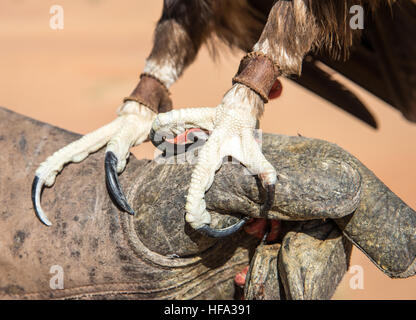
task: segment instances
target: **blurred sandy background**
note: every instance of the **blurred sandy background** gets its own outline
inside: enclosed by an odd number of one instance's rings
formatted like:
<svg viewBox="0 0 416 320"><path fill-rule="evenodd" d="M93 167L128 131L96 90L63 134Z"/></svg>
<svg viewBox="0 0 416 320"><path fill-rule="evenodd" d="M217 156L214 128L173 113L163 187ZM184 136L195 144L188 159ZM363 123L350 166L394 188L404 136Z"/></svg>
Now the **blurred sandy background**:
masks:
<svg viewBox="0 0 416 320"><path fill-rule="evenodd" d="M136 84L146 58L151 49L153 29L161 13L162 1L128 0L121 1L111 0L57 1L1 0L0 8L0 105L36 119L76 132L85 134L115 119L115 112L123 97L129 94ZM367 104L378 120L380 129L375 131L322 99L287 80L283 80L284 91L282 97L268 104L260 126L264 131L294 135L299 133L305 136L325 139L341 146L356 156L411 207L416 208L416 125L408 122L397 112L383 102L356 86L349 84ZM220 102L224 92L228 89L242 53L225 52L217 62L213 62L204 48L195 62L185 73L182 79L171 88L174 107L215 106ZM349 285L352 275L347 272L333 299L416 299L416 278L403 280L393 280L384 275L358 250L353 249L352 265L361 265L364 269L364 289L353 290ZM58 4L64 7L64 30L52 30L49 26L50 6ZM134 149L134 154L141 158L152 158L153 146L148 143Z"/></svg>

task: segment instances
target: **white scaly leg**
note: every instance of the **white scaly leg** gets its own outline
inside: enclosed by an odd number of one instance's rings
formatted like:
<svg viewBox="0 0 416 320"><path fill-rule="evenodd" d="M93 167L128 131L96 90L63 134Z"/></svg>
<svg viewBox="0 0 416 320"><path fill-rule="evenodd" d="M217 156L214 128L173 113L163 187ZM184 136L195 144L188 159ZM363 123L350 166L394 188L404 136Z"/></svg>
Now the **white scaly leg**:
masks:
<svg viewBox="0 0 416 320"><path fill-rule="evenodd" d="M303 57L311 48L317 36L316 20L311 13L305 1L276 1L269 13L267 22L258 41L254 46L252 51L241 61L237 75L233 79L235 85L226 93L220 106L216 107L216 116L214 122L214 128L207 142L199 152L197 163L193 171L186 204L186 219L193 228L202 230L211 236L226 236L236 231L241 224L231 228L229 232L215 232L209 227L210 216L206 209L204 198L205 191L209 188L212 183L216 169L221 165L221 161L224 156L230 155L236 158L254 174L258 175L267 191L268 199L262 209L267 210L271 207L277 175L272 165L266 160L254 138L253 131L276 80L278 76L300 73ZM197 111L191 111L183 110L182 118L179 122L176 116L171 116L177 123L185 122ZM203 127L206 120L202 119L195 126ZM165 129L175 132L171 125L165 123ZM155 123L157 128L160 123Z"/></svg>
<svg viewBox="0 0 416 320"><path fill-rule="evenodd" d="M141 105L133 101L128 101L122 106L118 112L119 117L123 117L124 118L122 126L110 139L107 145L106 152L111 152L119 159L117 167L117 173L121 173L124 169L128 158L130 154L130 148L140 144L146 140L151 127L151 125L156 116L156 114L148 108Z"/></svg>
<svg viewBox="0 0 416 320"><path fill-rule="evenodd" d="M194 128L198 128L205 129L211 132L214 128L214 123L217 112L215 108L187 108L183 109L173 110L169 112L160 114L156 117L152 125L152 129L156 132L162 130L170 133L176 135L181 133L188 129Z"/></svg>
<svg viewBox="0 0 416 320"><path fill-rule="evenodd" d="M147 138L152 122L156 114L149 109L135 102L129 101L124 104L119 113L119 117L110 123L88 134L57 151L38 167L32 187L32 198L37 216L46 225L50 226L51 224L43 210L40 203L40 197L43 186L45 185L49 187L54 184L56 176L62 169L65 164L73 162L81 162L90 154L95 152L101 148L109 142L108 149L113 151L123 160L117 168L120 172L124 169L126 160L129 154L129 147L138 144Z"/></svg>
<svg viewBox="0 0 416 320"><path fill-rule="evenodd" d="M133 215L135 214L134 210L130 207L119 182L117 174L121 173L124 169L130 153L129 149L133 146L140 144L148 138L152 123L156 116L156 113L142 105L138 104L133 101L127 101L122 107L119 112L119 116L128 115L134 115L141 118L140 126L133 118L127 118L123 124L123 128L112 137L107 146L105 160L106 183L110 195L119 208ZM177 80L183 67L181 64L176 64L169 59L165 59L157 63L150 57L146 62L144 70L145 74L150 76L158 81L166 90ZM153 89L147 88L148 92L140 93L147 95L154 96ZM162 90L165 95L167 93Z"/></svg>
<svg viewBox="0 0 416 320"><path fill-rule="evenodd" d="M105 161L106 183L110 194L119 207L130 214L134 215L134 211L130 206L122 190L118 179L117 174L122 172L126 166L126 162L130 154L130 148L140 144L148 138L152 122L157 115L152 110L133 101L128 101L119 111L119 116L125 118L123 125L117 133L113 135L107 145L106 152Z"/></svg>
<svg viewBox="0 0 416 320"><path fill-rule="evenodd" d="M243 164L254 174L259 175L264 186L274 185L276 181L276 172L272 165L266 160L261 151L259 145L254 138L254 131L256 126L258 105L263 103L259 96L244 85L235 84L231 90L225 95L221 105L215 108L193 108L177 110L158 115L154 121L152 129L166 131L176 134L188 128L195 127L213 131L208 140L199 152L197 163L193 171L186 202L186 221L195 229L202 229L211 223L210 215L206 209L204 197L206 191L212 184L216 170L221 166L222 160L225 156L231 156L237 159ZM230 233L224 233L217 236L223 236ZM176 127L177 122L181 124Z"/></svg>
<svg viewBox="0 0 416 320"><path fill-rule="evenodd" d="M106 167L106 181L110 194L118 205L126 211L133 213L122 192L116 175L124 170L129 153L129 148L146 140L150 132L151 124L157 112L165 112L171 108L171 102L169 96L168 89L180 76L186 67L193 62L200 47L209 34L210 30L208 21L212 15L205 5L201 6L196 1L193 5L189 5L188 1L176 1L172 3L168 2L164 3L162 15L155 29L153 47L144 67L144 74L131 96L127 98L119 113L119 118L108 125L88 135L57 152L40 166L36 174L32 188L32 199L36 213L43 223L51 225L40 206L40 195L43 184L52 186L56 175L66 163L83 161L88 155L107 144L105 163ZM199 14L207 19L191 19ZM189 26L189 21L194 22ZM196 28L199 32L193 32Z"/></svg>

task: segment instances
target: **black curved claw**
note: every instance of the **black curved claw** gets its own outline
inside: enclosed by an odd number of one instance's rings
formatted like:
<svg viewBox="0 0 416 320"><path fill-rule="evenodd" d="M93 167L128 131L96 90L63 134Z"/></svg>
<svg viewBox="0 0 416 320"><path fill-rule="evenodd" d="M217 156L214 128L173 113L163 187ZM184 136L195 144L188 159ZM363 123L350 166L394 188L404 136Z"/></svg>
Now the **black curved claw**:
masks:
<svg viewBox="0 0 416 320"><path fill-rule="evenodd" d="M204 225L201 227L197 229L197 230L210 237L215 238L223 238L231 235L240 230L243 225L251 218L247 217L244 217L244 218L237 222L237 223L226 228L220 229L213 229L208 225Z"/></svg>
<svg viewBox="0 0 416 320"><path fill-rule="evenodd" d="M275 196L275 184L268 184L265 186L266 192L266 199L264 203L261 207L261 213L266 214L270 210L273 205Z"/></svg>
<svg viewBox="0 0 416 320"><path fill-rule="evenodd" d="M266 228L265 232L261 241L262 244L267 244L268 242L267 243L267 238L269 235L271 231L272 225L271 226L271 221L268 219L266 219Z"/></svg>
<svg viewBox="0 0 416 320"><path fill-rule="evenodd" d="M117 170L117 166L118 160L114 153L110 151L107 151L105 157L105 167L106 183L109 194L119 207L130 214L134 215L135 214L134 210L130 207L124 194L121 188L118 178Z"/></svg>
<svg viewBox="0 0 416 320"><path fill-rule="evenodd" d="M33 180L31 193L33 206L36 214L40 221L44 224L48 226L51 226L52 224L48 219L46 215L42 209L40 203L40 198L44 183L44 180L42 179L37 176L35 176L34 180Z"/></svg>

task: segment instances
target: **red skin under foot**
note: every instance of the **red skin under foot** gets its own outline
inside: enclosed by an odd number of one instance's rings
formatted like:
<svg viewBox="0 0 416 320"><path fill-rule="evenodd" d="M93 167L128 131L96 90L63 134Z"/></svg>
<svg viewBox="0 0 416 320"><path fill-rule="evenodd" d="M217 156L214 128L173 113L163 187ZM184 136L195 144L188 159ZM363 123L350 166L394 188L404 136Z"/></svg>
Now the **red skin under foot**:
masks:
<svg viewBox="0 0 416 320"><path fill-rule="evenodd" d="M249 220L245 226L244 227L244 231L250 235L251 235L257 238L262 239L264 236L267 230L267 221L266 219L258 218L254 218L250 220ZM270 230L268 235L266 239L267 242L272 242L272 241L276 240L280 230L280 222L276 220L269 220L270 226Z"/></svg>
<svg viewBox="0 0 416 320"><path fill-rule="evenodd" d="M267 219L258 218L250 219L244 227L244 231L250 235L260 239L264 239L263 238L267 230ZM280 222L276 220L269 220L270 228L266 241L269 242L276 240L279 234L280 230ZM248 270L249 270L249 265L247 265L235 276L234 281L236 285L242 288L244 287Z"/></svg>
<svg viewBox="0 0 416 320"><path fill-rule="evenodd" d="M244 227L244 231L250 235L251 235L262 240L267 230L267 220L265 219L256 218L248 221L248 222ZM270 229L266 241L269 242L276 240L279 234L280 230L280 222L276 220L270 220ZM282 90L282 86L281 81L277 79L273 85L268 95L269 99L274 99L280 97ZM244 287L247 274L249 267L248 264L244 269L237 274L234 279L236 285L240 287Z"/></svg>
<svg viewBox="0 0 416 320"><path fill-rule="evenodd" d="M262 240L267 230L267 220L260 218L253 218L245 225L244 229L246 233ZM196 132L200 131L204 132L207 137L211 133L203 129L195 128L193 129L188 129L183 133L178 135L173 139L167 139L168 142L175 144L184 144L192 142L187 136L192 132L196 133ZM270 229L266 239L267 242L271 242L277 239L280 231L280 222L276 220L269 220L270 225ZM268 98L273 99L280 97L282 90L282 86L281 81L277 79L273 85L269 93ZM247 265L244 269L235 276L234 280L236 285L240 287L244 287L249 266Z"/></svg>
<svg viewBox="0 0 416 320"><path fill-rule="evenodd" d="M247 265L241 272L237 273L237 274L234 279L236 285L240 287L244 287L247 274L249 267L249 265Z"/></svg>
<svg viewBox="0 0 416 320"><path fill-rule="evenodd" d="M269 93L268 98L270 99L274 99L280 97L280 96L282 92L282 86L281 82L277 79L273 85Z"/></svg>

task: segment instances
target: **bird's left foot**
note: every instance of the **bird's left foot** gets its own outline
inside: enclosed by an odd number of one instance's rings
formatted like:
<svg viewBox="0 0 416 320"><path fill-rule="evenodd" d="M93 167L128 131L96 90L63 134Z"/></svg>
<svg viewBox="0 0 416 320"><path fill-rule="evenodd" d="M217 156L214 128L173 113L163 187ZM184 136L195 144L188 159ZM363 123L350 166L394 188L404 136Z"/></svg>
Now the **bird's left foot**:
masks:
<svg viewBox="0 0 416 320"><path fill-rule="evenodd" d="M221 166L224 157L231 156L241 163L254 175L258 175L264 188L266 189L268 197L262 208L263 211L268 211L273 203L276 179L276 172L274 168L265 158L258 143L255 138L256 123L263 109L263 100L252 90L241 84L236 84L225 95L221 104L215 108L193 108L176 110L158 115L152 125L151 139L160 132L174 136L190 128L198 128L211 132L207 141L198 152L197 162L193 170L187 198L185 219L193 228L201 231L211 237L225 237L237 231L244 225L248 218L244 218L236 224L225 229L217 230L210 227L211 217L206 208L204 197L205 193L213 183L215 173Z"/></svg>

